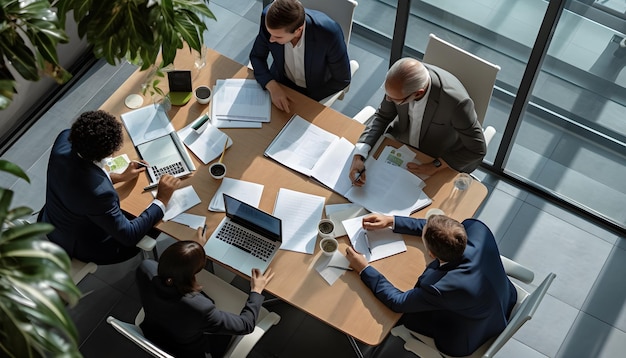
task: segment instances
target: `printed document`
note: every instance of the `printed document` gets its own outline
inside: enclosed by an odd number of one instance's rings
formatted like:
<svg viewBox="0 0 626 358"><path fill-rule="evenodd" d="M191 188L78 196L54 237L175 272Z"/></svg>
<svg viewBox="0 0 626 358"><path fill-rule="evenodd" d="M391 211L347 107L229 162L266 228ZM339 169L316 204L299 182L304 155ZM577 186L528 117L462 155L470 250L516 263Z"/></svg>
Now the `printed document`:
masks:
<svg viewBox="0 0 626 358"><path fill-rule="evenodd" d="M192 127L194 123L192 122L191 124L179 130L178 133L183 142L196 156L199 160L206 164L220 156L224 147L225 141L228 141L227 149L233 144L232 140L223 132L209 123L204 124L204 130L200 133L193 130Z"/></svg>
<svg viewBox="0 0 626 358"><path fill-rule="evenodd" d="M209 205L208 210L218 212L225 212L225 207L223 193L257 208L260 202L264 187L263 185L246 181L225 177L213 197Z"/></svg>
<svg viewBox="0 0 626 358"><path fill-rule="evenodd" d="M269 122L271 113L271 99L268 91L266 91L253 79L227 79L217 81L212 103L212 119L221 120L257 122Z"/></svg>
<svg viewBox="0 0 626 358"><path fill-rule="evenodd" d="M280 250L282 249L304 253L313 254L317 237L317 225L322 216L325 201L324 197L309 194L281 188L278 193L273 214L282 220L283 240Z"/></svg>
<svg viewBox="0 0 626 358"><path fill-rule="evenodd" d="M394 233L390 228L375 230L363 230L362 223L363 216L344 220L343 224L347 232L353 247L356 251L364 255L368 262L371 262L406 251L407 249L401 234Z"/></svg>

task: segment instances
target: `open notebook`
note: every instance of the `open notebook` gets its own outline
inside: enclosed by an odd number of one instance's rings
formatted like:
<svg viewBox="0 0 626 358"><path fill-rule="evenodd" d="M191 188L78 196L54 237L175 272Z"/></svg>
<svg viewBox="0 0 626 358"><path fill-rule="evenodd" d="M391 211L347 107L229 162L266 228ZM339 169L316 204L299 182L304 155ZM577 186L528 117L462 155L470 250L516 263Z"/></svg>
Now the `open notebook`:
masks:
<svg viewBox="0 0 626 358"><path fill-rule="evenodd" d="M365 164L367 171L367 184L361 187L353 186L348 175L353 157L354 145L348 141L318 127L299 116L295 115L286 125L266 149L265 155L294 170L314 178L321 183L354 203L359 204L370 211L393 215L402 215L406 216L428 205L433 201L421 190L426 185L421 179L402 168L387 164L383 161L379 161L370 156Z"/></svg>

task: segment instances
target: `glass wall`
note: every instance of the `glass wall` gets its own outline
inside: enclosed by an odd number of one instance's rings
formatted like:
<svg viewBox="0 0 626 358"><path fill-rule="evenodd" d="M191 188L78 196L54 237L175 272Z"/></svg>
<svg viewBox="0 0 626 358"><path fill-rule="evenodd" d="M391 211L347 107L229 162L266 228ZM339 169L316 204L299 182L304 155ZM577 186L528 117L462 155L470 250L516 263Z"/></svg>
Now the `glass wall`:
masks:
<svg viewBox="0 0 626 358"><path fill-rule="evenodd" d="M529 184L549 194L561 198L618 226L626 229L626 211L619 206L626 201L626 90L626 44L624 39L626 30L626 3L622 0L568 0L554 22L555 31L541 67L536 74L536 80L524 112L513 119L511 113L517 94L525 92L520 85L549 3L542 0L411 0L404 55L421 58L430 32L501 67L484 125L493 125L498 133L490 145L485 162L493 165L497 154L509 153L505 160L492 169L502 174ZM355 22L373 32L391 37L397 4L406 0L360 0ZM501 142L508 121L519 121L515 135Z"/></svg>

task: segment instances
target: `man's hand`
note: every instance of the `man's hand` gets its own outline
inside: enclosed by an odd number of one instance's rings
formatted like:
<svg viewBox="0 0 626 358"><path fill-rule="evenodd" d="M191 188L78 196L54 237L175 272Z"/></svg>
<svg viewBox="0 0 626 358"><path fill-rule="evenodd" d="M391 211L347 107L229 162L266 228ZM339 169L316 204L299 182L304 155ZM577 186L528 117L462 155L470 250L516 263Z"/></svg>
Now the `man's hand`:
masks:
<svg viewBox="0 0 626 358"><path fill-rule="evenodd" d="M442 169L447 167L447 165L444 166L443 161L441 166L439 167L434 166L432 163L418 164L411 162L407 163L407 170L417 176L430 176L434 174L438 171Z"/></svg>
<svg viewBox="0 0 626 358"><path fill-rule="evenodd" d="M266 84L266 89L270 92L271 100L274 105L281 110L286 112L290 112L289 103L291 100L281 86L274 80L272 80Z"/></svg>
<svg viewBox="0 0 626 358"><path fill-rule="evenodd" d="M365 257L359 253L355 251L352 247L347 247L346 250L346 257L349 261L350 262L350 266L358 273L360 273L368 264L368 263Z"/></svg>
<svg viewBox="0 0 626 358"><path fill-rule="evenodd" d="M135 178L142 172L146 170L147 162L141 160L140 162L145 164L146 166L143 166L138 163L132 160L127 167L123 172L118 174L116 173L110 173L110 177L113 184L127 181L131 180Z"/></svg>
<svg viewBox="0 0 626 358"><path fill-rule="evenodd" d="M206 243L208 239L206 229L206 225L205 227L201 227L197 229L195 236L193 240L197 242L201 245L204 246Z"/></svg>
<svg viewBox="0 0 626 358"><path fill-rule="evenodd" d="M251 274L251 279L250 283L252 292L256 292L261 294L264 289L273 277L275 273L272 273L269 267L263 275L260 270L256 268L253 268Z"/></svg>
<svg viewBox="0 0 626 358"><path fill-rule="evenodd" d="M354 155L353 158L349 174L350 179L353 185L358 186L362 186L366 183L366 178L364 160L361 155Z"/></svg>
<svg viewBox="0 0 626 358"><path fill-rule="evenodd" d="M387 228L393 225L394 217L376 213L365 216L362 220L362 225L365 230L377 230Z"/></svg>
<svg viewBox="0 0 626 358"><path fill-rule="evenodd" d="M168 174L164 174L160 179L158 184L157 191L156 199L161 201L166 207L174 191L179 187L180 183L180 179L174 177Z"/></svg>

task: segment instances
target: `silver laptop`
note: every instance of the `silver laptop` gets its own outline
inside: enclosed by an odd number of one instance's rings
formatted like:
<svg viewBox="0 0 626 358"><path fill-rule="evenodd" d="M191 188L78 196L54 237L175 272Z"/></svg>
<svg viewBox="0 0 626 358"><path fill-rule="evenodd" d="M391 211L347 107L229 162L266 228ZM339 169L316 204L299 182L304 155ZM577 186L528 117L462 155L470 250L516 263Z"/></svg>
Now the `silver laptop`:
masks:
<svg viewBox="0 0 626 358"><path fill-rule="evenodd" d="M282 229L281 220L277 218L226 194L223 193L226 216L217 227L205 245L205 251L208 256L239 271L244 274L250 276L252 268L257 268L264 272L279 249L282 242Z"/></svg>
<svg viewBox="0 0 626 358"><path fill-rule="evenodd" d="M147 174L149 178L150 185L158 183L161 176L165 174L169 174L175 177L181 177L191 173L190 168L194 167L190 157L187 153L176 132L171 133L144 143L137 146L136 148L141 158L148 162Z"/></svg>

